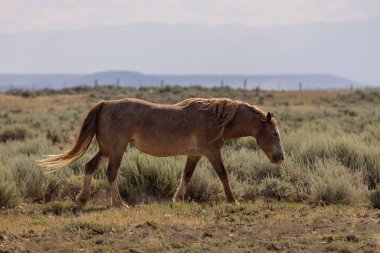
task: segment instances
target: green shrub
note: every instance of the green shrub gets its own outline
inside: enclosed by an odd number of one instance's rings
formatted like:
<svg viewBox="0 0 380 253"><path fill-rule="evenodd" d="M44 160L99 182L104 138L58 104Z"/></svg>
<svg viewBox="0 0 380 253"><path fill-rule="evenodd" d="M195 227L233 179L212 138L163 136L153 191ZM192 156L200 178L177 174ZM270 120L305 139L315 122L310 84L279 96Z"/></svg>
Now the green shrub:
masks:
<svg viewBox="0 0 380 253"><path fill-rule="evenodd" d="M219 179L215 176L213 174L210 169L203 166L199 166L194 173L190 181L186 192L185 199L193 200L198 202L209 201L214 201L220 199L223 189Z"/></svg>
<svg viewBox="0 0 380 253"><path fill-rule="evenodd" d="M16 184L12 179L12 175L11 175L6 171L5 171L3 167L0 167L0 207L12 207L16 205L19 201L19 192Z"/></svg>
<svg viewBox="0 0 380 253"><path fill-rule="evenodd" d="M58 199L60 199L62 195L62 191L64 179L61 178L54 173L52 174L47 175L48 181L45 194L45 201L50 201Z"/></svg>
<svg viewBox="0 0 380 253"><path fill-rule="evenodd" d="M380 187L378 187L378 188L370 192L369 197L371 203L374 208L380 209Z"/></svg>
<svg viewBox="0 0 380 253"><path fill-rule="evenodd" d="M61 215L65 213L72 213L77 211L79 207L75 205L70 201L52 201L48 203L41 206L42 213L44 214L48 214Z"/></svg>
<svg viewBox="0 0 380 253"><path fill-rule="evenodd" d="M368 190L375 189L380 183L380 127L380 111L375 109L380 105L379 90L366 90L344 94L339 97L330 96L323 100L307 101L299 95L292 93L293 99L285 106L280 105L291 94L261 91L259 95L253 90L232 89L228 87L216 87L212 89L197 87L146 87L136 88L104 86L92 87L74 87L63 90L13 91L8 93L19 96L40 96L81 93L87 98L82 105L62 106L67 97L56 96L54 100L57 107L52 105L44 114L37 110L26 109L23 105L0 112L0 204L7 206L13 206L22 201L74 199L82 187L84 167L96 151L87 153L65 171L48 175L44 175L34 161L48 154L57 154L69 148L83 119L87 113L90 105L101 98L116 99L126 97L139 97L153 102L168 103L178 102L189 97L229 97L242 100L256 104L262 96L265 110L273 111L280 124L280 130L286 155L285 162L280 166L271 164L252 137L229 141L222 151L224 162L229 175L231 187L236 198L245 199L260 197L299 201L308 200L312 203L320 204L341 203L354 204L365 200L364 195L376 196L377 189L370 194ZM119 182L122 195L130 202L170 200L178 185L185 163L185 158L156 158L143 154L135 149L129 149L121 164ZM198 165L192 178L185 197L190 200L203 201L225 199L220 181L207 159L203 158ZM108 190L108 183L102 166L93 181L93 193ZM29 103L32 99L24 99Z"/></svg>
<svg viewBox="0 0 380 253"><path fill-rule="evenodd" d="M311 189L311 194L310 201L314 204L350 204L362 202L365 190L365 186L362 179L362 174L360 171L356 172L352 172L335 160L318 160L315 166L315 171L310 175Z"/></svg>
<svg viewBox="0 0 380 253"><path fill-rule="evenodd" d="M11 95L25 97L25 98L29 97L33 97L35 96L35 92L34 91L18 89L11 89L7 91L6 94Z"/></svg>
<svg viewBox="0 0 380 253"><path fill-rule="evenodd" d="M231 189L236 200L244 199L245 200L254 200L255 198L251 191L252 184L248 183L250 182L246 180L239 180L235 173L229 173L229 181ZM219 178L218 181L220 181Z"/></svg>
<svg viewBox="0 0 380 253"><path fill-rule="evenodd" d="M15 125L7 125L1 128L0 131L0 142L4 142L16 140L23 140L31 136L31 134L28 126L24 125L17 124Z"/></svg>
<svg viewBox="0 0 380 253"><path fill-rule="evenodd" d="M380 181L380 149L378 145L366 144L358 135L340 135L332 136L331 133L327 134L316 133L304 140L303 138L304 134L297 132L298 136L291 136L292 147L290 148L291 152L287 154L291 156L296 163L307 168L311 168L316 164L318 160L325 159L333 159L338 161L350 170L353 171L363 171L363 180L369 189L373 189ZM284 146L288 145L286 141Z"/></svg>
<svg viewBox="0 0 380 253"><path fill-rule="evenodd" d="M42 168L38 166L34 159L22 156L16 156L10 164L13 175L14 180L22 196L26 198L30 198L34 201L44 200L48 185L48 181L46 177L43 173Z"/></svg>
<svg viewBox="0 0 380 253"><path fill-rule="evenodd" d="M56 191L60 199L68 199L75 200L76 195L81 191L83 184L83 176L76 176L72 175L65 179L60 182L59 190L58 188Z"/></svg>
<svg viewBox="0 0 380 253"><path fill-rule="evenodd" d="M92 222L80 221L74 221L65 225L63 229L66 233L67 232L74 234L80 234L84 236L91 236L108 233L112 231L113 227L110 225L105 225L97 223Z"/></svg>
<svg viewBox="0 0 380 253"><path fill-rule="evenodd" d="M266 198L280 200L284 200L293 201L295 198L295 190L293 186L291 184L281 180L277 178L265 178L267 179L262 180L259 186L259 195L260 195Z"/></svg>
<svg viewBox="0 0 380 253"><path fill-rule="evenodd" d="M224 162L227 169L235 174L238 180L243 181L247 181L252 184L259 182L263 179L269 177L279 177L280 173L279 166L272 165L262 151L260 150L255 151L247 148L241 148L237 150L232 147L224 149Z"/></svg>
<svg viewBox="0 0 380 253"><path fill-rule="evenodd" d="M82 189L83 185L84 175L80 175L76 176L69 171L66 172L47 174L47 185L45 191L45 200L47 201L63 199L69 199L75 201L76 196ZM99 179L93 178L91 186L91 194L94 195L98 194L103 191L108 193L109 189L108 181L103 178Z"/></svg>
<svg viewBox="0 0 380 253"><path fill-rule="evenodd" d="M40 155L44 155L49 153L49 150L48 143L45 138L44 138L40 136L39 137L22 141L17 142L13 142L13 151L15 155L22 154L20 155L33 156L37 159ZM10 143L6 144L10 146ZM35 163L34 160L33 163Z"/></svg>
<svg viewBox="0 0 380 253"><path fill-rule="evenodd" d="M86 163L90 161L92 159L95 154L94 152L96 148L93 146L91 146L90 150L86 153L79 159L69 166L69 170L74 173L74 175L78 176L79 175L83 175L85 172L85 167Z"/></svg>
<svg viewBox="0 0 380 253"><path fill-rule="evenodd" d="M151 199L169 198L173 195L178 184L178 178L180 173L180 169L184 166L184 160L176 158L159 158L146 155L134 149L131 149L123 160L120 170L119 188L123 196L131 202L139 202Z"/></svg>

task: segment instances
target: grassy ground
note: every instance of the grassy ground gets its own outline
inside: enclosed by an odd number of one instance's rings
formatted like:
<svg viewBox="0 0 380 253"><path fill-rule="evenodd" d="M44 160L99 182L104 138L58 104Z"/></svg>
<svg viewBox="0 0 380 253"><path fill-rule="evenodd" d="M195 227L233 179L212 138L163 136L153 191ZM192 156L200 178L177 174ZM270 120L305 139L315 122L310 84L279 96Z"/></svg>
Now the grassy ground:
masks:
<svg viewBox="0 0 380 253"><path fill-rule="evenodd" d="M2 211L0 222L1 233L0 246L4 250L17 251L28 250L32 252L179 252L261 252L274 251L297 252L301 251L318 252L378 252L380 248L380 212L366 208L341 206L317 207L302 204L259 201L255 203L243 203L239 205L182 203L170 204L166 203L158 204L140 205L126 209L104 208L104 205L91 205L78 213L66 202L23 206L12 210Z"/></svg>
<svg viewBox="0 0 380 253"><path fill-rule="evenodd" d="M380 212L380 182L380 90L335 91L275 92L255 90L237 90L226 88L175 87L145 88L98 87L94 88L78 87L59 91L12 91L0 96L0 251L99 252L119 251L142 252L200 252L204 251L241 252L287 251L380 252ZM81 189L84 165L97 150L91 151L63 172L45 175L35 161L47 154L58 154L69 147L81 122L91 106L101 99L115 99L125 97L135 97L163 103L174 103L189 97L227 97L244 100L272 112L279 121L286 157L283 166L272 165L258 148L253 138L245 138L227 143L222 152L234 194L241 204L237 206L226 205L220 183L207 160L201 160L190 183L186 198L191 203L169 204L186 161L184 157L156 158L141 153L133 148L128 148L121 165L119 176L119 187L124 200L134 207L127 210L109 208L108 185L104 176L104 167L96 174L93 182L92 203L82 211L77 210L72 201Z"/></svg>

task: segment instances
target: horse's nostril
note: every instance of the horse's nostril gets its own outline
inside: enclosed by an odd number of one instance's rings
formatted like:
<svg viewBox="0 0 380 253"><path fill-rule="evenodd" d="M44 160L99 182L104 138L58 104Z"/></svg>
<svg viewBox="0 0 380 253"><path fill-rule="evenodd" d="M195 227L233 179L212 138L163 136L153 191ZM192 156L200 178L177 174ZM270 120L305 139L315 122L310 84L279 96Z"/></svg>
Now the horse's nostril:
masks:
<svg viewBox="0 0 380 253"><path fill-rule="evenodd" d="M271 161L274 163L278 163L278 164L282 163L283 159L284 161L284 156L283 152L282 154L280 153L276 153L278 154L274 154L272 157Z"/></svg>

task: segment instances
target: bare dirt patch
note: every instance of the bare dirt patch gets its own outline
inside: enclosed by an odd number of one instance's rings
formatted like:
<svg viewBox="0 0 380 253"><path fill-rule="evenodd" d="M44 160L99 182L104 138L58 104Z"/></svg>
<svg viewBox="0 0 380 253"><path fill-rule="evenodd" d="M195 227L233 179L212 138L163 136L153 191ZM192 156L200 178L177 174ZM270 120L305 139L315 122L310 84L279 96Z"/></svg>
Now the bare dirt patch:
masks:
<svg viewBox="0 0 380 253"><path fill-rule="evenodd" d="M90 206L79 212L74 212L69 207L57 215L50 212L44 212L44 205L39 205L3 211L0 220L0 249L4 251L55 252L204 252L265 252L269 251L290 252L378 252L380 248L380 211L363 207L349 207L343 206L313 207L301 204L285 203L270 203L258 201L257 203L248 203L239 205L217 204L159 204L141 205L127 209L119 209Z"/></svg>

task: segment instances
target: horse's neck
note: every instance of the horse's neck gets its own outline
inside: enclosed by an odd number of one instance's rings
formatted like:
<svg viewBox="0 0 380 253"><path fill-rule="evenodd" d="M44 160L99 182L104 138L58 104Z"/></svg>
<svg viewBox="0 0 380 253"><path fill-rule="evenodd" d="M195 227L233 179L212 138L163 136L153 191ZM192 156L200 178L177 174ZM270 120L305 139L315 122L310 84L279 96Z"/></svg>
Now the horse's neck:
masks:
<svg viewBox="0 0 380 253"><path fill-rule="evenodd" d="M245 120L238 119L234 120L229 124L225 127L223 134L224 139L227 140L234 139L242 137L251 136L256 137L262 125L262 121L258 115L256 118L255 116L253 123Z"/></svg>

